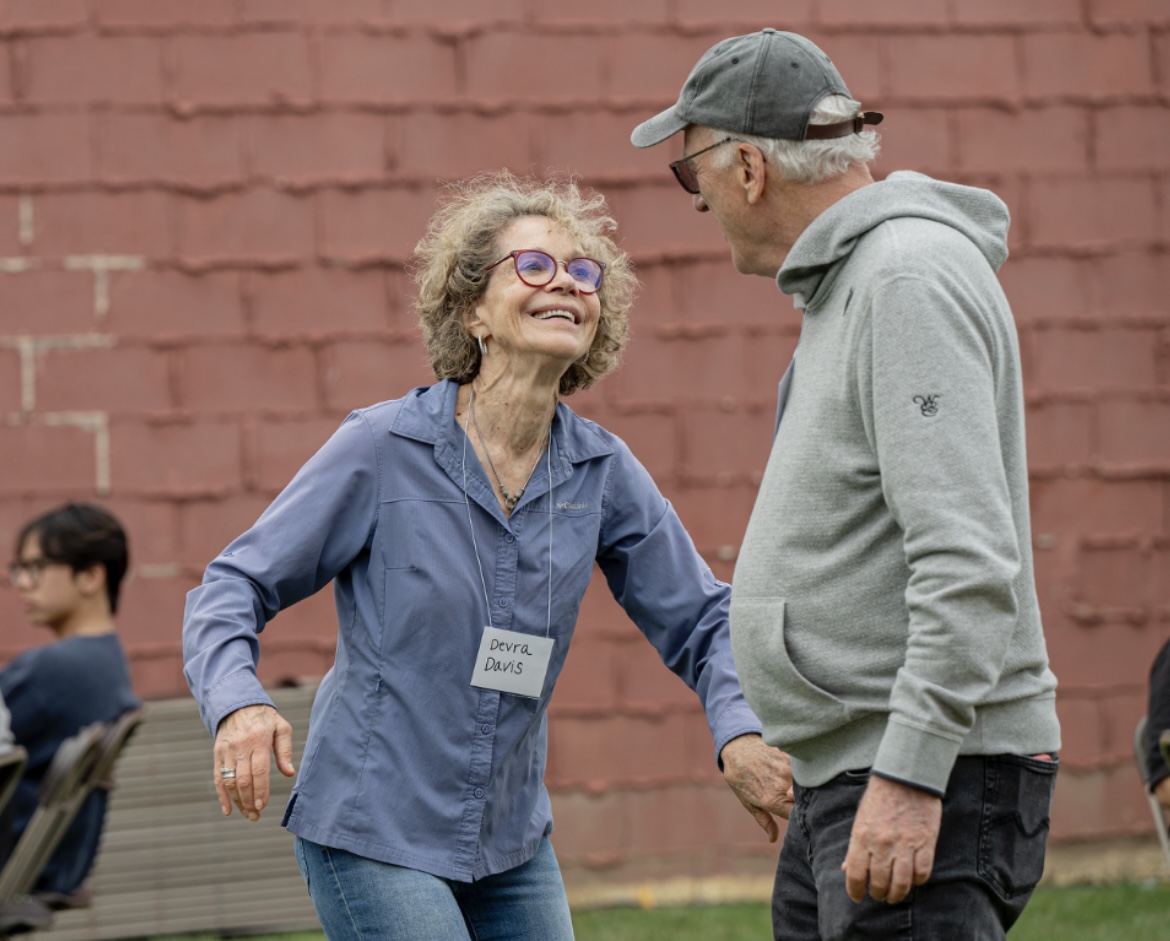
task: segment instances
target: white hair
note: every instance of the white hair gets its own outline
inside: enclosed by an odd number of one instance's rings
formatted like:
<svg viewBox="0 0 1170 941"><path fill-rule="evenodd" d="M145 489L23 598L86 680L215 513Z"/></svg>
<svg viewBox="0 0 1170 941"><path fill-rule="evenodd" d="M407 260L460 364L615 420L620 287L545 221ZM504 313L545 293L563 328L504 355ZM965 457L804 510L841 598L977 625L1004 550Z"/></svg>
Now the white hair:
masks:
<svg viewBox="0 0 1170 941"><path fill-rule="evenodd" d="M838 138L823 140L793 140L768 138L746 134L734 134L735 139L754 145L777 167L782 178L795 182L816 183L841 175L853 165L872 162L880 151L879 137L876 131L867 130ZM821 125L841 123L857 116L861 111L861 103L843 95L829 95L821 99L810 115L809 123ZM712 165L721 169L732 165L735 155L734 149L721 148L713 154ZM712 134L728 133L714 128L705 128Z"/></svg>

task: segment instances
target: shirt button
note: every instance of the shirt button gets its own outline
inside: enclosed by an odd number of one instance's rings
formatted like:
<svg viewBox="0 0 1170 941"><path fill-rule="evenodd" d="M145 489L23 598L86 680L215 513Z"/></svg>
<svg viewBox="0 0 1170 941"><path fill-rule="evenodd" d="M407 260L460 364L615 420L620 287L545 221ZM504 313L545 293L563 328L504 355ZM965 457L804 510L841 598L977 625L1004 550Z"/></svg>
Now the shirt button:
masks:
<svg viewBox="0 0 1170 941"><path fill-rule="evenodd" d="M491 733L492 729L492 725L484 723L481 727L481 732L486 735Z"/></svg>
<svg viewBox="0 0 1170 941"><path fill-rule="evenodd" d="M473 793L476 799L483 799L485 795L484 789L480 788L476 788Z"/></svg>
<svg viewBox="0 0 1170 941"><path fill-rule="evenodd" d="M515 537L510 533L506 533L504 537L504 541L510 544L515 541Z"/></svg>
<svg viewBox="0 0 1170 941"><path fill-rule="evenodd" d="M505 597L501 597L498 601L498 605L501 607L507 607L509 604L509 600Z"/></svg>

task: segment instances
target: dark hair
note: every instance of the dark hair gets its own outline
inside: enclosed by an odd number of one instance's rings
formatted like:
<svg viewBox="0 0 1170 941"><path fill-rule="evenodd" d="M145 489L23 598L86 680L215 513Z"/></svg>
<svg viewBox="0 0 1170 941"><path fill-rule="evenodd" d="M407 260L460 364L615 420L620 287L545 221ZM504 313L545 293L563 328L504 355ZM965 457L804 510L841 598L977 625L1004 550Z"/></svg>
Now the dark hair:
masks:
<svg viewBox="0 0 1170 941"><path fill-rule="evenodd" d="M69 565L75 573L99 564L104 567L106 574L106 589L111 611L116 612L121 583L128 569L129 559L127 537L119 521L106 510L93 504L68 503L26 523L17 538L15 546L17 555L30 535L37 535L43 557L51 561Z"/></svg>

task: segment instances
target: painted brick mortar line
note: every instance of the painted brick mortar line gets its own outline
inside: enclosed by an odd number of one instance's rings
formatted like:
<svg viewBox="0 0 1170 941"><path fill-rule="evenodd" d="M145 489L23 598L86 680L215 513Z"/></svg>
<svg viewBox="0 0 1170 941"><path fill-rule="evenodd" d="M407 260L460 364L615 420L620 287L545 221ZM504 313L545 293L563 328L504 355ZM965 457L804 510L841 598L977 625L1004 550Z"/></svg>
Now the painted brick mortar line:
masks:
<svg viewBox="0 0 1170 941"><path fill-rule="evenodd" d="M61 349L81 349L107 347L112 347L117 343L114 337L102 334L79 334L66 336L48 337L18 336L0 336L0 348L16 349L20 357L21 381L21 404L22 412L27 414L35 411L36 366L35 357L37 353L44 350Z"/></svg>
<svg viewBox="0 0 1170 941"><path fill-rule="evenodd" d="M94 310L95 320L100 323L104 320L110 309L109 286L109 274L113 271L139 271L145 268L145 259L140 256L96 255L81 255L64 257L64 266L66 270L90 270L94 277Z"/></svg>
<svg viewBox="0 0 1170 941"><path fill-rule="evenodd" d="M1065 612L1070 619L1080 627L1090 629L1098 629L1108 626L1122 626L1138 629L1143 629L1152 624L1161 624L1170 623L1170 609L1146 606L1120 607L1100 606L1078 603Z"/></svg>
<svg viewBox="0 0 1170 941"><path fill-rule="evenodd" d="M128 103L108 102L27 104L22 102L0 103L0 114L25 115L48 114L169 116L182 121L214 116L292 116L315 117L324 114L366 114L403 115L430 114L496 117L511 114L569 114L596 113L642 115L648 110L673 104L674 96L609 93L580 97L535 98L504 94L474 97L464 92L450 97L416 101L351 97L306 101L288 100L216 102L167 99L156 103ZM892 108L911 106L956 107L985 104L995 109L1015 112L1039 106L1066 104L1094 108L1131 104L1164 105L1170 100L1168 93L1152 86L1149 90L1019 92L1015 93L972 93L968 95L936 95L928 91L902 92L884 91L866 98L867 103Z"/></svg>
<svg viewBox="0 0 1170 941"><path fill-rule="evenodd" d="M76 427L90 432L94 435L95 465L94 492L99 496L108 496L111 488L109 424L107 413L92 411L61 411L59 412L44 412L33 415L8 415L6 424L10 426L24 426L37 425L55 427Z"/></svg>
<svg viewBox="0 0 1170 941"><path fill-rule="evenodd" d="M1122 463L1111 465L1100 463L1085 463L1071 462L1029 466L1029 481L1043 481L1063 479L1074 480L1095 480L1119 482L1141 480L1170 480L1170 463Z"/></svg>
<svg viewBox="0 0 1170 941"><path fill-rule="evenodd" d="M184 567L178 563L155 563L135 566L132 571L133 576L147 580L176 578L184 575ZM173 652L171 648L167 648L169 652Z"/></svg>
<svg viewBox="0 0 1170 941"><path fill-rule="evenodd" d="M18 238L21 245L27 247L32 244L35 233L35 220L32 196L26 193L19 196L18 209Z"/></svg>
<svg viewBox="0 0 1170 941"><path fill-rule="evenodd" d="M1120 402L1170 402L1170 387L1160 385L1134 388L1122 388L1078 387L1057 390L1032 388L1025 392L1025 404L1031 408L1042 408L1047 405L1056 404L1086 404Z"/></svg>
<svg viewBox="0 0 1170 941"><path fill-rule="evenodd" d="M759 16L747 16L737 20L733 10L713 19L685 18L672 13L665 21L637 23L618 21L607 23L586 17L534 23L521 16L470 19L450 24L439 22L401 22L393 19L304 24L287 21L240 20L229 24L192 23L120 25L99 21L69 26L0 27L0 37L77 36L89 33L101 37L143 36L162 39L183 36L218 38L283 35L324 36L363 36L405 38L426 37L449 43L468 42L497 32L532 36L587 36L602 39L634 34L645 36L690 39L708 36L717 41L738 26L751 29L759 28ZM1089 22L1084 16L1080 23L963 22L951 17L943 21L910 23L881 22L870 25L824 22L815 11L806 23L789 24L787 28L813 29L819 37L934 36L1002 36L1044 33L1103 36L1163 31L1155 24Z"/></svg>
<svg viewBox="0 0 1170 941"><path fill-rule="evenodd" d="M1077 548L1081 550L1098 551L1133 550L1146 557L1151 556L1154 552L1170 548L1170 535L1143 533L1145 534L1087 534L1080 537Z"/></svg>
<svg viewBox="0 0 1170 941"><path fill-rule="evenodd" d="M1061 694L1069 699L1081 699L1097 701L1105 701L1117 695L1146 696L1147 691L1145 681L1125 684L1098 684L1076 683L1061 683Z"/></svg>
<svg viewBox="0 0 1170 941"><path fill-rule="evenodd" d="M19 354L21 378L21 407L23 413L31 413L35 408L35 341L30 337L25 337L14 340Z"/></svg>

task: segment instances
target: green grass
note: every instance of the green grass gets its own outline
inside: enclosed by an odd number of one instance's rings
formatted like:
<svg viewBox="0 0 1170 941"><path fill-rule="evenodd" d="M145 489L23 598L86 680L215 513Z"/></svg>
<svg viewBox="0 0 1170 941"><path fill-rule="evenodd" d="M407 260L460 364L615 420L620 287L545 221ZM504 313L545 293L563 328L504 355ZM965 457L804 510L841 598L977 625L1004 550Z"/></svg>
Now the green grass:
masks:
<svg viewBox="0 0 1170 941"><path fill-rule="evenodd" d="M745 938L754 941L771 941L770 907L762 904L743 904L642 910L630 909L598 910L573 914L576 941L703 941L738 941Z"/></svg>
<svg viewBox="0 0 1170 941"><path fill-rule="evenodd" d="M1161 941L1170 940L1170 885L1163 883L1150 884L1123 884L1104 886L1082 886L1038 889L1018 923L1009 935L1011 941Z"/></svg>
<svg viewBox="0 0 1170 941"><path fill-rule="evenodd" d="M1170 941L1170 884L1147 885L1124 884L1108 886L1042 887L1035 894L1021 919L1008 936L1015 941ZM767 905L730 905L685 909L593 911L575 915L577 941L748 941L771 941L770 911Z"/></svg>
<svg viewBox="0 0 1170 941"><path fill-rule="evenodd" d="M1170 885L1163 883L1150 885L1122 884L1106 886L1042 887L1035 894L1019 923L1008 935L1014 941L1170 941ZM765 903L684 908L594 910L574 913L576 941L771 941L770 910ZM324 941L321 933L303 933L251 939L251 941ZM165 941L218 941L210 935L182 939L172 938Z"/></svg>

